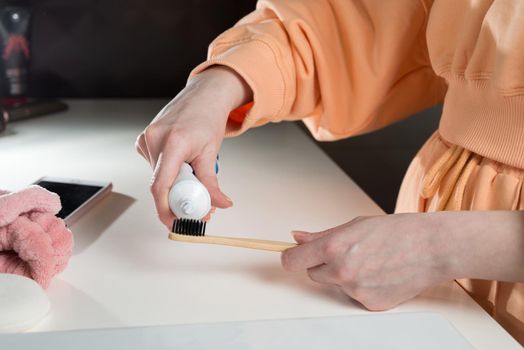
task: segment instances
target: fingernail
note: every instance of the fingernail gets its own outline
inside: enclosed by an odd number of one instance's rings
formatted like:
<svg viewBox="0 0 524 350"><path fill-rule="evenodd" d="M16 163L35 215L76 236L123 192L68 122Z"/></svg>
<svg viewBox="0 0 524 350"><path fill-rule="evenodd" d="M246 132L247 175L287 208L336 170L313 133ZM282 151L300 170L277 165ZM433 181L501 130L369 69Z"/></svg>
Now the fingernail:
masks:
<svg viewBox="0 0 524 350"><path fill-rule="evenodd" d="M301 236L301 232L297 231L291 231L291 235L294 240L300 240Z"/></svg>

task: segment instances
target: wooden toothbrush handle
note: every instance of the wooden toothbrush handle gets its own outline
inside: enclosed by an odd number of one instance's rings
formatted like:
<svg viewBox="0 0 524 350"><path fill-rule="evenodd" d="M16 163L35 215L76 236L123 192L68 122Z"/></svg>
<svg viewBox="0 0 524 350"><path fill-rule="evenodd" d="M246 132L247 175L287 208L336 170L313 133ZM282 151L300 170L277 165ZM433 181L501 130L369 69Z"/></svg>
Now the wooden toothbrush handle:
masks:
<svg viewBox="0 0 524 350"><path fill-rule="evenodd" d="M296 243L290 243L286 242L265 240L244 238L216 236L193 236L169 233L169 239L177 241L196 243L214 244L221 245L255 249L281 252L289 248L295 247Z"/></svg>

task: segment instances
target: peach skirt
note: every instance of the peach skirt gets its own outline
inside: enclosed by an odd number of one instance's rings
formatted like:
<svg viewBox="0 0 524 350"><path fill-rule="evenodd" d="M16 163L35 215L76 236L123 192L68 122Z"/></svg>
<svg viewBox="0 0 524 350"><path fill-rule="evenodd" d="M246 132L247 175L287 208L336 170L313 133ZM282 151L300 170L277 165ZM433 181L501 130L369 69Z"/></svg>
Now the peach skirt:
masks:
<svg viewBox="0 0 524 350"><path fill-rule="evenodd" d="M410 165L401 187L395 212L428 212L442 210L524 210L524 170L508 166L482 157L457 146L447 143L436 131L424 145ZM524 346L524 284L481 280L468 280L458 281L467 292L513 336Z"/></svg>

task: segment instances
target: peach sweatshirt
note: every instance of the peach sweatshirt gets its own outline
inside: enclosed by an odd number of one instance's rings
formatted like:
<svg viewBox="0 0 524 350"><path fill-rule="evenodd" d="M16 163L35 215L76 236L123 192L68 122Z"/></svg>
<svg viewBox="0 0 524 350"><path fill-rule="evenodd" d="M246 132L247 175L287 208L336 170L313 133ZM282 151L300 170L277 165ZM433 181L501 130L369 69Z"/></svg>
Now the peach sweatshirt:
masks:
<svg viewBox="0 0 524 350"><path fill-rule="evenodd" d="M238 123L230 118L227 129L228 135L236 135L251 127L277 121L302 119L318 140L333 140L377 129L432 105L445 101L439 132L445 140L488 158L519 168L524 168L524 0L394 0L261 0L254 11L216 39L210 46L207 61L197 67L191 74L197 73L212 65L219 64L231 67L245 79L254 92L254 105Z"/></svg>
<svg viewBox="0 0 524 350"><path fill-rule="evenodd" d="M237 135L251 127L277 121L302 119L318 140L333 140L374 130L440 102L445 102L438 132L426 142L409 167L399 193L396 212L424 212L442 210L524 210L524 0L260 0L255 11L217 38L210 46L208 60L196 68L192 75L217 64L229 66L244 78L253 90L255 101L232 112L227 125L227 136ZM460 284L524 346L524 283L479 280L458 280Z"/></svg>

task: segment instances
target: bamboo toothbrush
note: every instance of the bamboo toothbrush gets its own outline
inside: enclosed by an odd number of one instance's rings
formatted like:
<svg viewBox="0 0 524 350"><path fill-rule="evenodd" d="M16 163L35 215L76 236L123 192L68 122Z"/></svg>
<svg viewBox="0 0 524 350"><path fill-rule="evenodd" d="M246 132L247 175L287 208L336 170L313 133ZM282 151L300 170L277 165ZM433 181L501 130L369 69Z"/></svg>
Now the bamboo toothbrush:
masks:
<svg viewBox="0 0 524 350"><path fill-rule="evenodd" d="M193 220L196 221L193 223L194 233L180 233L176 231L175 227L173 227L173 232L169 233L169 239L179 241L194 243L200 243L221 245L263 250L281 252L289 248L296 247L295 243L276 241L244 238L217 236L205 236L204 229L205 231L205 223L202 225L199 221L201 220Z"/></svg>
<svg viewBox="0 0 524 350"><path fill-rule="evenodd" d="M205 236L206 222L199 219L206 215L211 208L211 202L209 193L205 187L193 174L193 170L189 164L183 163L179 174L169 193L169 206L177 218L174 221L171 234L169 232L169 239L184 242L214 244L239 247L262 250L277 251L283 251L297 245L293 243L245 238L226 237L218 236Z"/></svg>

